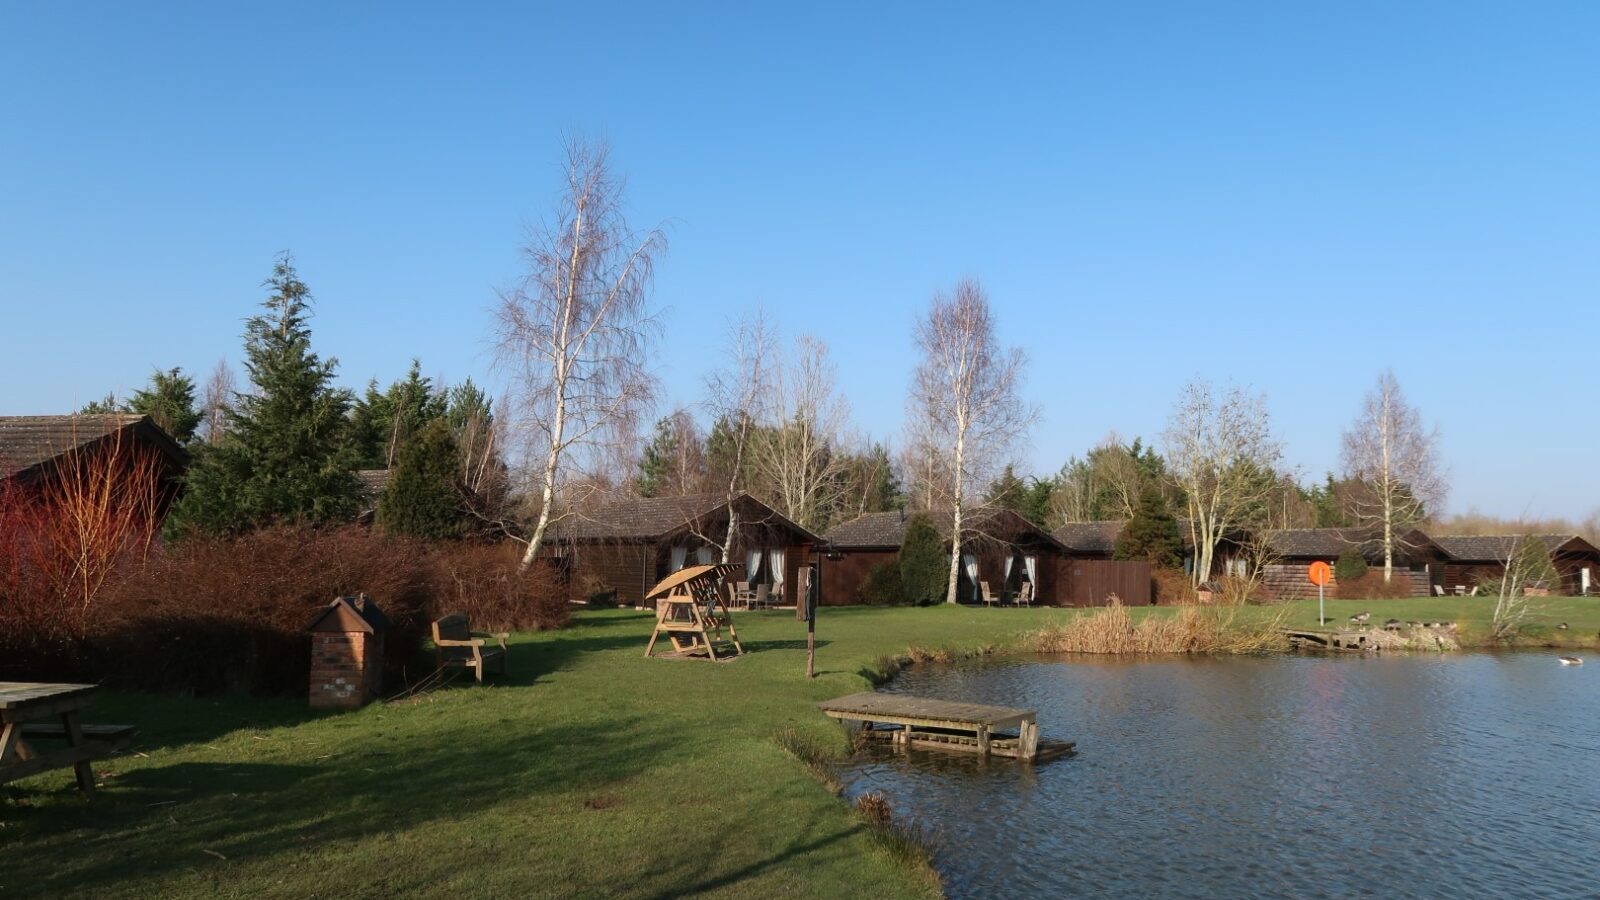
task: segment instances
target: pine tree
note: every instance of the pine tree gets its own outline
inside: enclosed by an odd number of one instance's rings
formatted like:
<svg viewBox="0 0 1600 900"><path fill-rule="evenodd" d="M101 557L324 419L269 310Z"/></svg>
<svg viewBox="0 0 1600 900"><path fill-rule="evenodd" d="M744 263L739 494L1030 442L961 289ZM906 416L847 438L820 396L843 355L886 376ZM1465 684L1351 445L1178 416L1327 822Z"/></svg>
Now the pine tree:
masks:
<svg viewBox="0 0 1600 900"><path fill-rule="evenodd" d="M387 468L387 438L392 425L393 414L389 399L379 388L377 380L372 378L368 384L363 395L354 399L350 416L349 438L357 467L363 469L378 469Z"/></svg>
<svg viewBox="0 0 1600 900"><path fill-rule="evenodd" d="M310 348L310 292L297 276L290 255L284 254L277 259L272 276L264 284L272 293L262 304L265 311L248 320L245 337L246 367L254 390L240 395L229 415L228 440L208 447L198 455L187 478L187 490L169 522L175 530L195 529L215 533L236 533L279 522L321 523L354 517L358 503L358 484L353 474L354 458L348 443L350 394L332 385L336 360L323 360Z"/></svg>
<svg viewBox="0 0 1600 900"><path fill-rule="evenodd" d="M641 498L652 498L660 496L670 478L673 462L679 451L678 437L671 420L668 416L658 421L652 439L644 448L637 464L639 471L635 479L635 489Z"/></svg>
<svg viewBox="0 0 1600 900"><path fill-rule="evenodd" d="M195 383L191 377L182 373L181 367L165 371L157 370L153 373L149 386L134 393L126 405L129 410L149 417L180 444L186 445L191 442L204 415L195 405L196 396Z"/></svg>
<svg viewBox="0 0 1600 900"><path fill-rule="evenodd" d="M435 389L431 380L421 374L420 360L413 358L406 379L394 381L384 393L378 393L376 380L369 382L364 397L355 400L351 415L351 442L358 459L357 466L364 468L392 468L409 441L424 430L432 421L444 417L447 411L447 391Z"/></svg>
<svg viewBox="0 0 1600 900"><path fill-rule="evenodd" d="M464 532L466 520L462 494L457 483L458 449L448 423L441 418L433 421L402 450L392 477L378 506L376 520L378 526L387 533L432 539L457 538Z"/></svg>
<svg viewBox="0 0 1600 900"><path fill-rule="evenodd" d="M1016 473L1013 465L1007 464L998 478L991 482L988 489L986 502L990 505L1011 510L1017 510L1023 507L1028 490L1026 484Z"/></svg>
<svg viewBox="0 0 1600 900"><path fill-rule="evenodd" d="M947 587L948 552L945 547L945 543L927 516L917 513L907 522L899 555L900 581L908 601L914 603L933 603L944 599Z"/></svg>
<svg viewBox="0 0 1600 900"><path fill-rule="evenodd" d="M1141 489L1133 516L1120 532L1113 550L1113 560L1148 560L1160 567L1176 567L1181 561L1183 544L1177 520L1172 514L1158 485L1152 482L1144 485Z"/></svg>
<svg viewBox="0 0 1600 900"><path fill-rule="evenodd" d="M128 412L127 404L118 401L113 393L108 393L103 399L96 401L91 401L83 406L78 412L82 415L102 415Z"/></svg>

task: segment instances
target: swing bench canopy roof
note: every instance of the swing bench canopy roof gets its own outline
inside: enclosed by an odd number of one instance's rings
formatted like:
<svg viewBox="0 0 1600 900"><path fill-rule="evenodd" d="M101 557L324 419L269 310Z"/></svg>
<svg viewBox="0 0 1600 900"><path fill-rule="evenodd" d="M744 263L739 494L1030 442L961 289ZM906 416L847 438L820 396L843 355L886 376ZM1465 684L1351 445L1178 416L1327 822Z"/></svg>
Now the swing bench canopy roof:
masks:
<svg viewBox="0 0 1600 900"><path fill-rule="evenodd" d="M726 576L743 569L741 564L714 564L712 565L692 565L673 573L658 583L646 595L646 600L661 598L680 591L676 590L681 587L687 590L692 582L703 580L710 580Z"/></svg>

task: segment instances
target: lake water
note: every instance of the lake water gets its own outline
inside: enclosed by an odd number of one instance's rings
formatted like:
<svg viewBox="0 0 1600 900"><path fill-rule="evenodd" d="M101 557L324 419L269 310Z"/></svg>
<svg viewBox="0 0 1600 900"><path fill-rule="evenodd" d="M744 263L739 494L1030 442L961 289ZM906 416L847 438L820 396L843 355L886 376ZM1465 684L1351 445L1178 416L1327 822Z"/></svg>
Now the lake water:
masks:
<svg viewBox="0 0 1600 900"><path fill-rule="evenodd" d="M1038 709L1043 736L1078 741L1078 755L1039 766L932 752L868 751L845 773L850 796L877 789L930 834L948 893L956 897L1600 897L1600 657L1579 668L1559 666L1555 652L1426 656L1287 656L1263 658L1045 658L912 667L887 690Z"/></svg>

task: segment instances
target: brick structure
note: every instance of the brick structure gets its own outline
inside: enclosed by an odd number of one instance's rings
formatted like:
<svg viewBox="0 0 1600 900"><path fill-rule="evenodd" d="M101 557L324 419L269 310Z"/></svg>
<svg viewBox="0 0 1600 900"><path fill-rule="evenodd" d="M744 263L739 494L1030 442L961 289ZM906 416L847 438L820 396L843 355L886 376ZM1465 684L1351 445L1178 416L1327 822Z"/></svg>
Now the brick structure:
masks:
<svg viewBox="0 0 1600 900"><path fill-rule="evenodd" d="M389 623L374 603L364 595L335 599L309 626L312 638L310 681L310 705L314 708L358 708L379 694L382 686L384 633L389 629Z"/></svg>

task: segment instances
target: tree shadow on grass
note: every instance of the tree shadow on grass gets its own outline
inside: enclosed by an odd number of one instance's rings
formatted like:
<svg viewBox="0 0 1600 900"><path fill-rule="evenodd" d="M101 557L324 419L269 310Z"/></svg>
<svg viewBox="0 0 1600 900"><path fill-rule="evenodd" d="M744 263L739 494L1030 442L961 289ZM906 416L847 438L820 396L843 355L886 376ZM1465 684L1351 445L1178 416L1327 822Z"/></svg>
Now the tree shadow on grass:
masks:
<svg viewBox="0 0 1600 900"><path fill-rule="evenodd" d="M178 763L135 768L116 777L94 804L57 804L13 811L0 857L7 896L90 894L122 886L130 879L159 878L224 862L293 857L322 844L349 842L484 813L494 807L549 792L598 789L622 780L676 748L669 734L638 719L607 723L610 740L596 741L591 729L580 726L530 728L488 727L501 710L492 710L453 725L415 734L416 726L373 732L329 747L330 753L307 761L304 752L292 761ZM59 851L77 845L78 853Z"/></svg>
<svg viewBox="0 0 1600 900"><path fill-rule="evenodd" d="M807 649L807 642L801 638L800 640L772 640L752 641L742 640L741 643L747 652L752 653L766 651L803 651ZM831 641L823 640L816 640L815 645L819 650L830 645Z"/></svg>
<svg viewBox="0 0 1600 900"><path fill-rule="evenodd" d="M632 887L653 898L667 898L696 895L730 888L817 851L850 838L862 829L856 824L836 825L831 814L828 822L816 821L797 823L790 831L792 838L759 858L725 869L722 864L732 856L730 846L739 843L736 832L730 829L717 834L700 836L696 853L674 853L671 862L651 870L644 879L636 879Z"/></svg>

